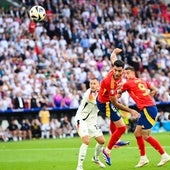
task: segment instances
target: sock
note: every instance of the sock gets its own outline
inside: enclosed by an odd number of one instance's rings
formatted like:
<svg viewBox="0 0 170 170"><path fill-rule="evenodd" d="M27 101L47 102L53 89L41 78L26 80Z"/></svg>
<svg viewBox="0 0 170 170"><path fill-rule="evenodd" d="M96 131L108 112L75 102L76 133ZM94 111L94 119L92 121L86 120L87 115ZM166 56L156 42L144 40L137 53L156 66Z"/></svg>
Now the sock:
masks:
<svg viewBox="0 0 170 170"><path fill-rule="evenodd" d="M149 143L150 143L150 145L156 149L161 155L165 153L165 152L162 146L161 145L154 137L150 136L145 140Z"/></svg>
<svg viewBox="0 0 170 170"><path fill-rule="evenodd" d="M48 129L46 132L46 138L49 139L50 135L50 131Z"/></svg>
<svg viewBox="0 0 170 170"><path fill-rule="evenodd" d="M96 143L95 149L94 156L96 160L99 160L99 156L103 148L103 145L101 145L98 143Z"/></svg>
<svg viewBox="0 0 170 170"><path fill-rule="evenodd" d="M78 166L83 166L83 162L86 156L88 145L87 145L83 143L80 147L79 151L78 162Z"/></svg>
<svg viewBox="0 0 170 170"><path fill-rule="evenodd" d="M117 128L115 132L111 135L107 148L111 150L112 148L116 143L122 135L126 130L126 126L121 127Z"/></svg>
<svg viewBox="0 0 170 170"><path fill-rule="evenodd" d="M43 129L41 132L41 138L44 138L45 136L45 131Z"/></svg>
<svg viewBox="0 0 170 170"><path fill-rule="evenodd" d="M116 130L117 128L115 124L113 123L115 122L110 121L110 130L112 135Z"/></svg>
<svg viewBox="0 0 170 170"><path fill-rule="evenodd" d="M146 155L145 144L144 140L142 136L138 136L140 137L136 137L138 147L140 151L140 155L142 156Z"/></svg>

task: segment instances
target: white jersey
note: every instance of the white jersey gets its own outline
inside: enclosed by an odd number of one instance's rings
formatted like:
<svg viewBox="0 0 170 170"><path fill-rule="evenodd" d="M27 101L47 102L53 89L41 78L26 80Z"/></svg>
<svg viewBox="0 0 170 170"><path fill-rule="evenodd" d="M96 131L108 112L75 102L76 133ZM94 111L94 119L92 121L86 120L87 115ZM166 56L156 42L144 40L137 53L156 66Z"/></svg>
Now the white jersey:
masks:
<svg viewBox="0 0 170 170"><path fill-rule="evenodd" d="M96 93L91 92L91 91L89 88L84 94L80 105L77 111L75 118L76 122L78 120L82 120L86 122L87 124L92 125L96 125L97 123L97 118L99 110L98 109L96 103L97 91Z"/></svg>

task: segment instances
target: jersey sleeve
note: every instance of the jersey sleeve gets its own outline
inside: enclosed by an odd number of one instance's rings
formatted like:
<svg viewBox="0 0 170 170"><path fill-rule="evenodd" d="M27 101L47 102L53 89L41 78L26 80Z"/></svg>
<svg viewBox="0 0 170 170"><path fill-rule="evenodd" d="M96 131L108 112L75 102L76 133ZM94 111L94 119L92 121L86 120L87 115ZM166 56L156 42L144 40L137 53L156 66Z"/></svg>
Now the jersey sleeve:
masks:
<svg viewBox="0 0 170 170"><path fill-rule="evenodd" d="M121 88L121 91L124 92L128 90L128 83L127 82L123 84Z"/></svg>
<svg viewBox="0 0 170 170"><path fill-rule="evenodd" d="M85 105L88 101L88 97L90 92L90 89L88 89L84 94L82 99L78 108L77 113L80 113L83 109Z"/></svg>

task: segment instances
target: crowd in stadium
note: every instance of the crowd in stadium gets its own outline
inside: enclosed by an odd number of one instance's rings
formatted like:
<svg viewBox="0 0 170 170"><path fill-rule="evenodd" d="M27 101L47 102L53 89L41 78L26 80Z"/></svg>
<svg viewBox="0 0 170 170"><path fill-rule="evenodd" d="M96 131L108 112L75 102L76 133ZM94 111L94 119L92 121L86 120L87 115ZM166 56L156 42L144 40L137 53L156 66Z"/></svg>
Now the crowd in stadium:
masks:
<svg viewBox="0 0 170 170"><path fill-rule="evenodd" d="M125 0L127 1L111 0L75 0L71 1L67 0L62 1L60 0L20 0L22 5L19 7L12 6L6 9L3 7L0 8L0 93L0 110L3 111L9 109L42 107L40 105L45 103L50 107L78 108L79 104L84 91L88 88L89 80L93 77L97 77L100 81L111 68L110 59L110 54L115 47L120 48L124 51L118 57L126 63L135 67L137 76L152 82L158 87L159 91L155 98L156 101L165 102L170 101L170 44L160 41L161 34L170 33L170 4L166 4L159 0ZM38 23L31 21L28 14L28 10L35 4L41 5L46 9L47 15L45 21Z"/></svg>

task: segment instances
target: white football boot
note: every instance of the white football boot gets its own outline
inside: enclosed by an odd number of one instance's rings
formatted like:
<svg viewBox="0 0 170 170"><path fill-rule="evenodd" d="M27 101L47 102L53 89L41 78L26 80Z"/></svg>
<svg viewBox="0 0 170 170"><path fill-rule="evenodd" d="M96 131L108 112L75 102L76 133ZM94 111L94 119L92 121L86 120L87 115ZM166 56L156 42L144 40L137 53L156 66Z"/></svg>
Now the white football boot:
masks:
<svg viewBox="0 0 170 170"><path fill-rule="evenodd" d="M95 159L95 157L92 157L92 162L96 163L100 168L105 168L106 167L99 159Z"/></svg>
<svg viewBox="0 0 170 170"><path fill-rule="evenodd" d="M140 160L136 166L134 167L138 168L142 167L149 163L149 161L147 157L146 156L142 156L141 155Z"/></svg>
<svg viewBox="0 0 170 170"><path fill-rule="evenodd" d="M166 153L164 153L163 155L162 153L161 160L157 165L158 166L162 166L168 162L170 161L170 155L169 155Z"/></svg>

